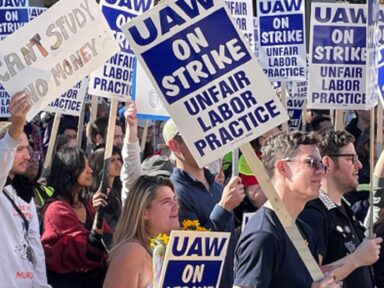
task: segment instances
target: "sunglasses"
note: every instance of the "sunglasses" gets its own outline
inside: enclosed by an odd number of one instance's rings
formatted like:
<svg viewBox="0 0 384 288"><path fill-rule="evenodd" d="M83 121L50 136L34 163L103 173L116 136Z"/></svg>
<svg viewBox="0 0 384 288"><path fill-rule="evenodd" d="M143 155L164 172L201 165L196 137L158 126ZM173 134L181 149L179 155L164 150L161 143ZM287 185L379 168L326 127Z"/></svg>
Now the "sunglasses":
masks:
<svg viewBox="0 0 384 288"><path fill-rule="evenodd" d="M307 164L313 169L317 171L317 170L321 170L325 172L327 167L323 164L322 160L317 158L312 157L308 157L303 159L299 159L291 158L288 157L288 158L283 159L283 161L290 162L294 162L301 161Z"/></svg>
<svg viewBox="0 0 384 288"><path fill-rule="evenodd" d="M357 154L331 154L327 156L332 157L353 157L350 159L353 165L354 164L358 161L359 161L359 158Z"/></svg>

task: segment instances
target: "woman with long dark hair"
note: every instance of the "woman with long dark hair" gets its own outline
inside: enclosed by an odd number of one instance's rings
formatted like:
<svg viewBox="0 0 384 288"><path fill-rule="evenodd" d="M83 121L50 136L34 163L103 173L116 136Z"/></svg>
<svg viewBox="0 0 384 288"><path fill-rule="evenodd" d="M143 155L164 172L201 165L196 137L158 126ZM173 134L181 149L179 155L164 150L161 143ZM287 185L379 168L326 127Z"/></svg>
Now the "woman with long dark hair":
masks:
<svg viewBox="0 0 384 288"><path fill-rule="evenodd" d="M48 201L43 211L43 227L42 242L46 256L48 282L54 287L63 287L79 288L90 287L94 288L101 286L105 274L104 270L107 253L103 240L103 234L112 232L104 220L101 230L96 226L96 222L99 207L107 205L106 196L100 190L94 194L92 201L87 199L88 188L92 185L92 170L89 166L87 157L81 149L67 147L57 153L53 161L48 184L55 189L55 195L53 199Z"/></svg>
<svg viewBox="0 0 384 288"><path fill-rule="evenodd" d="M121 196L122 184L120 178L121 169L122 165L122 158L120 149L116 147L113 147L112 155L109 160L108 173L108 186L110 190L108 197L108 203L106 207L105 206L104 216L109 226L114 230L121 213L122 204L121 200ZM90 190L93 194L97 191L100 186L102 177L103 171L105 148L99 148L90 155L89 160L89 164L93 172L92 171L93 176L92 183Z"/></svg>

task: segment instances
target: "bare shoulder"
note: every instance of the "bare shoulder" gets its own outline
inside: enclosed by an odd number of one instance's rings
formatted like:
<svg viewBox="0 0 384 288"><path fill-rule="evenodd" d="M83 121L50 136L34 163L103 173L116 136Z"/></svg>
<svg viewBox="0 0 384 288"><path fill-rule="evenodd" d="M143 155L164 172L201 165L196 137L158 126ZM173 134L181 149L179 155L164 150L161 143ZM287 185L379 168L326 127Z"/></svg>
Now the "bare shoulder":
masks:
<svg viewBox="0 0 384 288"><path fill-rule="evenodd" d="M147 250L140 244L139 243L134 241L133 241L128 242L123 244L114 251L111 260L111 262L116 262L118 263L123 262L127 264L131 262L136 264L145 262L151 259L151 257Z"/></svg>
<svg viewBox="0 0 384 288"><path fill-rule="evenodd" d="M152 283L152 263L151 256L145 248L137 242L132 241L125 243L112 252L108 270L103 287L106 288L121 288L146 287Z"/></svg>

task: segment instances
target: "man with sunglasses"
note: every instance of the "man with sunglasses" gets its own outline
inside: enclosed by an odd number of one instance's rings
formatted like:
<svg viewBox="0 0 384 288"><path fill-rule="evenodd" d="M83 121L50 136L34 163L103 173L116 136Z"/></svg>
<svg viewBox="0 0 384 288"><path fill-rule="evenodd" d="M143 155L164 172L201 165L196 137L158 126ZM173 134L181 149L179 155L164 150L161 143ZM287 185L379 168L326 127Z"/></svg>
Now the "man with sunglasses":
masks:
<svg viewBox="0 0 384 288"><path fill-rule="evenodd" d="M382 238L364 239L364 228L355 217L348 203L343 197L344 194L354 189L358 186L358 172L362 166L357 156L354 145L354 137L349 133L345 131L334 131L330 130L323 133L319 145L319 149L322 156L322 160L327 169L324 177L321 183L319 198L309 202L299 217L309 225L314 228L318 242L318 249L320 264L331 269L336 265L342 264L346 270L352 273L344 275L342 282L342 288L361 287L367 288L374 287L370 265L378 260Z"/></svg>
<svg viewBox="0 0 384 288"><path fill-rule="evenodd" d="M247 288L252 287L268 287L272 288L291 287L337 287L332 273L317 282L313 281L307 269L281 224L269 201L267 201L248 222L242 234L236 249L235 262L235 287ZM293 132L283 132L271 137L262 149L264 167L277 193L293 220L294 219L303 237L306 241L313 255L317 259L316 239L310 227L297 218L307 202L318 197L321 181L325 171L317 145L317 139L312 135L297 131Z"/></svg>

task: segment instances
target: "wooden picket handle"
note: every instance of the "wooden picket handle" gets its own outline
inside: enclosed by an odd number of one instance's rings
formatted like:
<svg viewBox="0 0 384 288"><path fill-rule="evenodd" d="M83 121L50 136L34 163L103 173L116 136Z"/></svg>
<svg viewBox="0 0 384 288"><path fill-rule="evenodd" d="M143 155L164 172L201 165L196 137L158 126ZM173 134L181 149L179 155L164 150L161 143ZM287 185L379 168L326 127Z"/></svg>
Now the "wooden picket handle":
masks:
<svg viewBox="0 0 384 288"><path fill-rule="evenodd" d="M144 123L145 123L143 128L141 140L141 153L143 154L145 149L146 143L147 133L148 135L149 120L145 119Z"/></svg>
<svg viewBox="0 0 384 288"><path fill-rule="evenodd" d="M82 139L84 122L85 108L85 103L83 102L80 113L79 117L78 126L77 137L77 141L78 147L81 147L82 145Z"/></svg>
<svg viewBox="0 0 384 288"><path fill-rule="evenodd" d="M313 257L309 249L297 227L284 204L274 188L262 164L251 145L248 143L241 146L240 149L244 156L254 175L257 175L258 182L271 204L276 214L283 226L289 238L292 242L314 281L317 281L323 278L323 274L318 264Z"/></svg>
<svg viewBox="0 0 384 288"><path fill-rule="evenodd" d="M342 110L336 110L335 115L335 122L334 124L335 130L344 130L344 111Z"/></svg>
<svg viewBox="0 0 384 288"><path fill-rule="evenodd" d="M43 166L44 171L47 172L47 171L51 164L57 135L60 122L62 114L60 113L55 113L54 120L52 126L48 147Z"/></svg>
<svg viewBox="0 0 384 288"><path fill-rule="evenodd" d="M376 143L379 144L380 147L382 147L383 143L383 105L381 101L378 101L377 116L377 139ZM381 149L378 154L379 156L381 151Z"/></svg>
<svg viewBox="0 0 384 288"><path fill-rule="evenodd" d="M287 82L283 81L281 83L281 101L284 108L287 109L287 94L286 83ZM288 131L289 129L288 123L286 120L283 124L282 122L282 131Z"/></svg>
<svg viewBox="0 0 384 288"><path fill-rule="evenodd" d="M375 109L373 106L370 111L370 184L371 182L370 189L369 199L370 207L369 205L370 213L367 214L370 215L368 221L368 230L370 239L373 235L373 229L374 213L373 192L374 194L373 180L373 176L375 164L375 124Z"/></svg>
<svg viewBox="0 0 384 288"><path fill-rule="evenodd" d="M109 183L109 172L108 170L110 158L111 158L113 149L113 144L114 136L115 132L116 118L118 107L118 100L111 99L111 105L109 113L108 126L105 144L104 156L103 171L101 183L101 189L104 194L107 194L107 191ZM100 207L98 211L97 218L97 222L96 227L101 230L104 216L104 211L105 211L104 207Z"/></svg>

